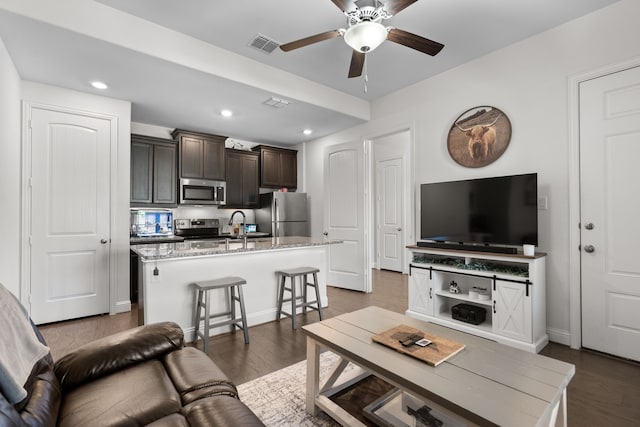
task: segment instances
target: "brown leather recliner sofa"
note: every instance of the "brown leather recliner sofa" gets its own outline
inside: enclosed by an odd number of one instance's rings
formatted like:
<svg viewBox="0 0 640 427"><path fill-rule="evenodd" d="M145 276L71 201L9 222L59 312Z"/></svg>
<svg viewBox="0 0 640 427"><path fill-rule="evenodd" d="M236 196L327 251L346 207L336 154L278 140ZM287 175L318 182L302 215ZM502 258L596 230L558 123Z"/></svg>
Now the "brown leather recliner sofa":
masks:
<svg viewBox="0 0 640 427"><path fill-rule="evenodd" d="M13 405L4 394L0 394L0 426L154 426L263 426L262 422L239 400L236 388L206 354L192 347L185 347L183 333L178 324L167 322L138 327L92 342L66 355L54 363L50 354L38 360L24 386L28 396ZM34 325L32 331L44 345L44 340ZM3 338L0 346L16 345ZM1 324L5 324L4 313L0 313Z"/></svg>

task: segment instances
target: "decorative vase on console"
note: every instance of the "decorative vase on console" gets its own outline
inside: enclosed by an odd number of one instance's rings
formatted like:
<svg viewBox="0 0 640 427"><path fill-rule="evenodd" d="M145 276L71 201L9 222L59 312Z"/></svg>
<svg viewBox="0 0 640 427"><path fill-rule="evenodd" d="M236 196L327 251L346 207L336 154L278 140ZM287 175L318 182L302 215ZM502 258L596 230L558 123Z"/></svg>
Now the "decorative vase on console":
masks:
<svg viewBox="0 0 640 427"><path fill-rule="evenodd" d="M449 292L451 293L458 294L460 293L460 289L458 285L455 281L452 280L449 285Z"/></svg>

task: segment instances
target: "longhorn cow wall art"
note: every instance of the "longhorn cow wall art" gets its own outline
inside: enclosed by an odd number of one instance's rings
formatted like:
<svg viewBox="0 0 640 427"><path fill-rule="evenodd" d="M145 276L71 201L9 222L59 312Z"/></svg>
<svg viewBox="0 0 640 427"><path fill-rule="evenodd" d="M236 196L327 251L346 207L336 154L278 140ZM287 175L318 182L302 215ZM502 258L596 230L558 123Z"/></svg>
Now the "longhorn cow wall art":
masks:
<svg viewBox="0 0 640 427"><path fill-rule="evenodd" d="M499 158L507 148L511 137L511 125L507 116L499 109L489 106L479 106L468 110L457 118L449 131L447 143L450 156L459 164L465 167L474 168L486 166Z"/></svg>

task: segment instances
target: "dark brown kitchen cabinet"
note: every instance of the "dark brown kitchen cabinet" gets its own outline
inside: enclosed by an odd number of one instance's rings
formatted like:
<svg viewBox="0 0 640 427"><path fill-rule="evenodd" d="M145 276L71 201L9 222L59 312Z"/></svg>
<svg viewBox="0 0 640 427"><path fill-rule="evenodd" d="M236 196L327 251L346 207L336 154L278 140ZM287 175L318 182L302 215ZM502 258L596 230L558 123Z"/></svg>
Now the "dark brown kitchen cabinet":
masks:
<svg viewBox="0 0 640 427"><path fill-rule="evenodd" d="M205 179L225 181L225 142L228 137L217 135L200 133L176 129L172 133L172 137L179 143L179 151L178 170L180 178L192 178Z"/></svg>
<svg viewBox="0 0 640 427"><path fill-rule="evenodd" d="M283 148L259 145L253 148L253 150L260 153L260 186L271 188L297 188L297 151Z"/></svg>
<svg viewBox="0 0 640 427"><path fill-rule="evenodd" d="M226 187L227 199L225 208L249 208L251 209L259 207L259 153L238 150L226 149Z"/></svg>
<svg viewBox="0 0 640 427"><path fill-rule="evenodd" d="M132 206L176 206L177 202L177 147L175 142L171 140L133 134L131 138L131 163L130 202Z"/></svg>

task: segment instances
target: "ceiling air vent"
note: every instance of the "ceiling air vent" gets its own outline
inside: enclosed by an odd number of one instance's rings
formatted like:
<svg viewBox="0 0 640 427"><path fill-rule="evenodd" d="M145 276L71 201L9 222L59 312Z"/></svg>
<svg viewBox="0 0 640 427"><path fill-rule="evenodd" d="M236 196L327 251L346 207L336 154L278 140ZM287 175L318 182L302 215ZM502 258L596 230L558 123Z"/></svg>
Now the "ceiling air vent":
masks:
<svg viewBox="0 0 640 427"><path fill-rule="evenodd" d="M262 103L273 108L281 108L285 107L291 103L291 101L289 101L274 97L272 97L269 99Z"/></svg>
<svg viewBox="0 0 640 427"><path fill-rule="evenodd" d="M292 101L287 101L286 99L282 99L278 98L272 96L272 97L263 102L263 104L273 108L283 108L292 103L290 102Z"/></svg>
<svg viewBox="0 0 640 427"><path fill-rule="evenodd" d="M259 50L267 54L272 53L275 49L279 47L280 43L265 36L261 34L257 34L250 42L248 45Z"/></svg>

